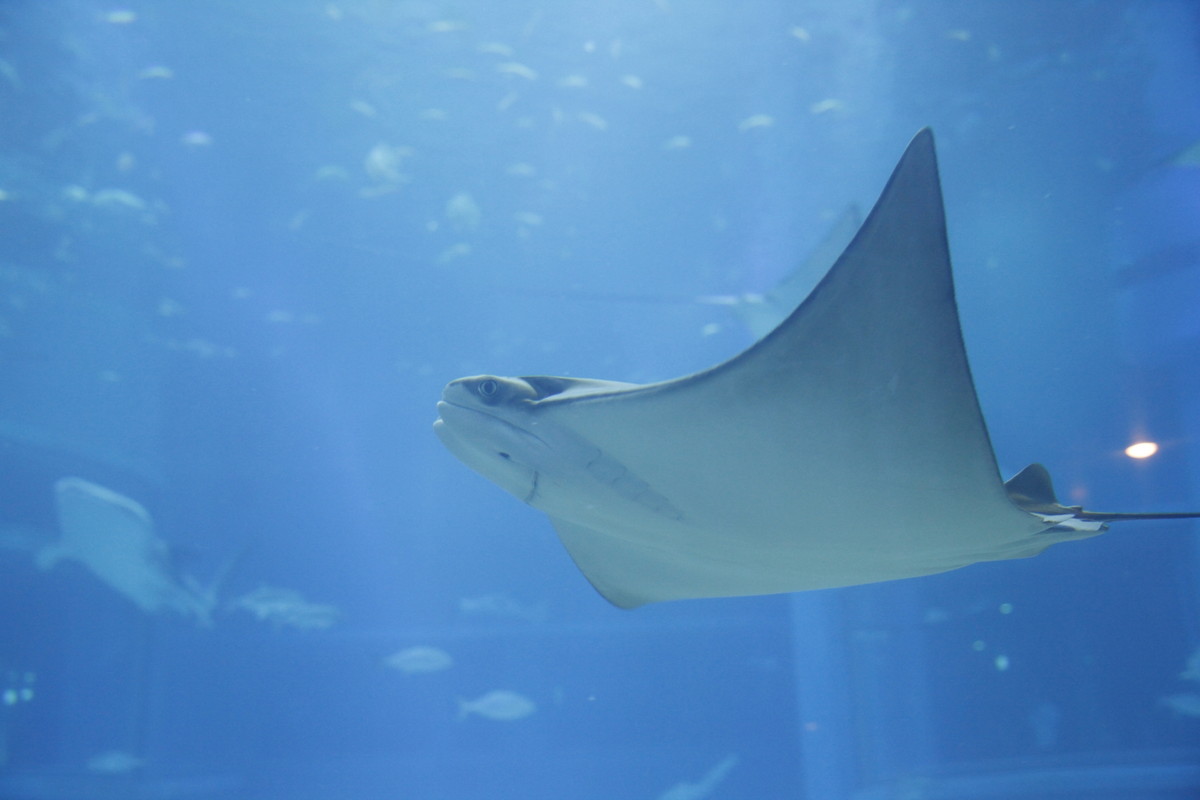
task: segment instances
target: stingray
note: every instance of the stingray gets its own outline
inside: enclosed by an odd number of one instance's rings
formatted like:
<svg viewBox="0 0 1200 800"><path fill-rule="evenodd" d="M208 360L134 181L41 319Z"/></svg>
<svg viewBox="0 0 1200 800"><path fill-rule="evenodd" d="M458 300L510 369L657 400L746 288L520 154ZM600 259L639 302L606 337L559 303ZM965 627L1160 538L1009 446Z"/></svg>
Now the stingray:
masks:
<svg viewBox="0 0 1200 800"><path fill-rule="evenodd" d="M1054 543L1096 535L1115 519L1194 517L1200 514L1110 514L1059 504L1047 469L1035 463L1003 483L970 375L954 294L943 206L932 133L926 128L913 139L863 226L810 295L773 331L728 361L693 375L645 385L563 377L466 377L446 385L433 428L448 449L469 466L549 517L572 559L600 594L620 608L678 599L782 593L870 583L933 574L980 562L1034 556Z"/></svg>
<svg viewBox="0 0 1200 800"><path fill-rule="evenodd" d="M144 507L128 497L78 477L66 477L55 484L55 499L60 539L40 549L35 558L40 568L49 569L64 558L78 561L103 582L131 601L143 612L153 614L169 610L193 617L206 625L216 596L202 589L191 580L176 580L167 543L155 535L152 519Z"/></svg>

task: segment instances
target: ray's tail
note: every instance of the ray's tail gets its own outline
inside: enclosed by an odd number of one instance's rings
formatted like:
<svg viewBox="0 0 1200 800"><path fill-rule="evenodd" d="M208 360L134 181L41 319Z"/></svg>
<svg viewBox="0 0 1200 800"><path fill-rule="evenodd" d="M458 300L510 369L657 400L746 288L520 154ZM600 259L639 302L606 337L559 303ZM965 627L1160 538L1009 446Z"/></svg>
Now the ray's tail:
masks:
<svg viewBox="0 0 1200 800"><path fill-rule="evenodd" d="M1079 506L1064 506L1058 501L1049 472L1041 463L1032 463L1003 484L1010 500L1018 507L1027 512L1045 518L1049 521L1061 522L1065 518L1100 524L1117 521L1184 519L1200 518L1200 512L1173 512L1133 513L1088 511Z"/></svg>

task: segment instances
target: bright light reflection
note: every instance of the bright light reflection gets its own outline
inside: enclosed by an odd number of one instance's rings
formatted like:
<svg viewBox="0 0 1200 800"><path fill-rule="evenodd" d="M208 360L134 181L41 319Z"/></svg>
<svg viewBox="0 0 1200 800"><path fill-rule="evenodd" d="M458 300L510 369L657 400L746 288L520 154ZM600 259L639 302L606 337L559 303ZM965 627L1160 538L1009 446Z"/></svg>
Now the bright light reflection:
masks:
<svg viewBox="0 0 1200 800"><path fill-rule="evenodd" d="M1125 454L1131 458L1142 459L1152 456L1158 451L1158 446L1155 442L1144 441L1132 444L1125 449Z"/></svg>

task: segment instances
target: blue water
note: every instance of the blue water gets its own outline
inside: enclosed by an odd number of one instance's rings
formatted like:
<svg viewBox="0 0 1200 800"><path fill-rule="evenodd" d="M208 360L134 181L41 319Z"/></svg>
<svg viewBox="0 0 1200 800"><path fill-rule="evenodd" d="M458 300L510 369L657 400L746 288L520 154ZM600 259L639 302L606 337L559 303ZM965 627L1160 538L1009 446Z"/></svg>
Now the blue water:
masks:
<svg viewBox="0 0 1200 800"><path fill-rule="evenodd" d="M563 375L646 382L687 374L739 353L752 339L726 309L696 298L766 291L807 255L849 203L869 209L912 133L928 124L937 138L964 339L1002 473L1044 461L1065 501L1103 510L1200 510L1200 167L1200 16L1193 2L721 2L717 0L101 3L8 1L0 7L0 526L0 688L0 798L647 798L1179 798L1200 796L1200 678L1197 526L1186 522L1127 523L1099 538L928 578L787 596L675 602L622 612L599 598L571 562L545 518L458 463L430 432L443 384L464 374ZM147 612L73 560L39 570L36 552L57 534L53 484L75 474L142 504L171 552L170 580L215 588L210 624L172 609ZM535 710L501 721L458 709L496 689L521 694ZM405 673L384 659L415 645L444 650L452 667ZM264 588L289 591L294 616L250 602ZM1122 449L1141 438L1159 442L1160 454L1136 463Z"/></svg>

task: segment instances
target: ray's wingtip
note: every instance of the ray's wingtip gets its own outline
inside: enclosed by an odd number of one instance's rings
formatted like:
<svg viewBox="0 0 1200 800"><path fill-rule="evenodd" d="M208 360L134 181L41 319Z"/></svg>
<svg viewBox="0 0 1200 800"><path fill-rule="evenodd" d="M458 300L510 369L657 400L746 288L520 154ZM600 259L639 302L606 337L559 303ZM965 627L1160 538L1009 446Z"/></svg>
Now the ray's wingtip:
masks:
<svg viewBox="0 0 1200 800"><path fill-rule="evenodd" d="M911 140L906 151L911 152L918 149L923 149L931 152L935 152L935 139L932 127L925 126L918 130Z"/></svg>

